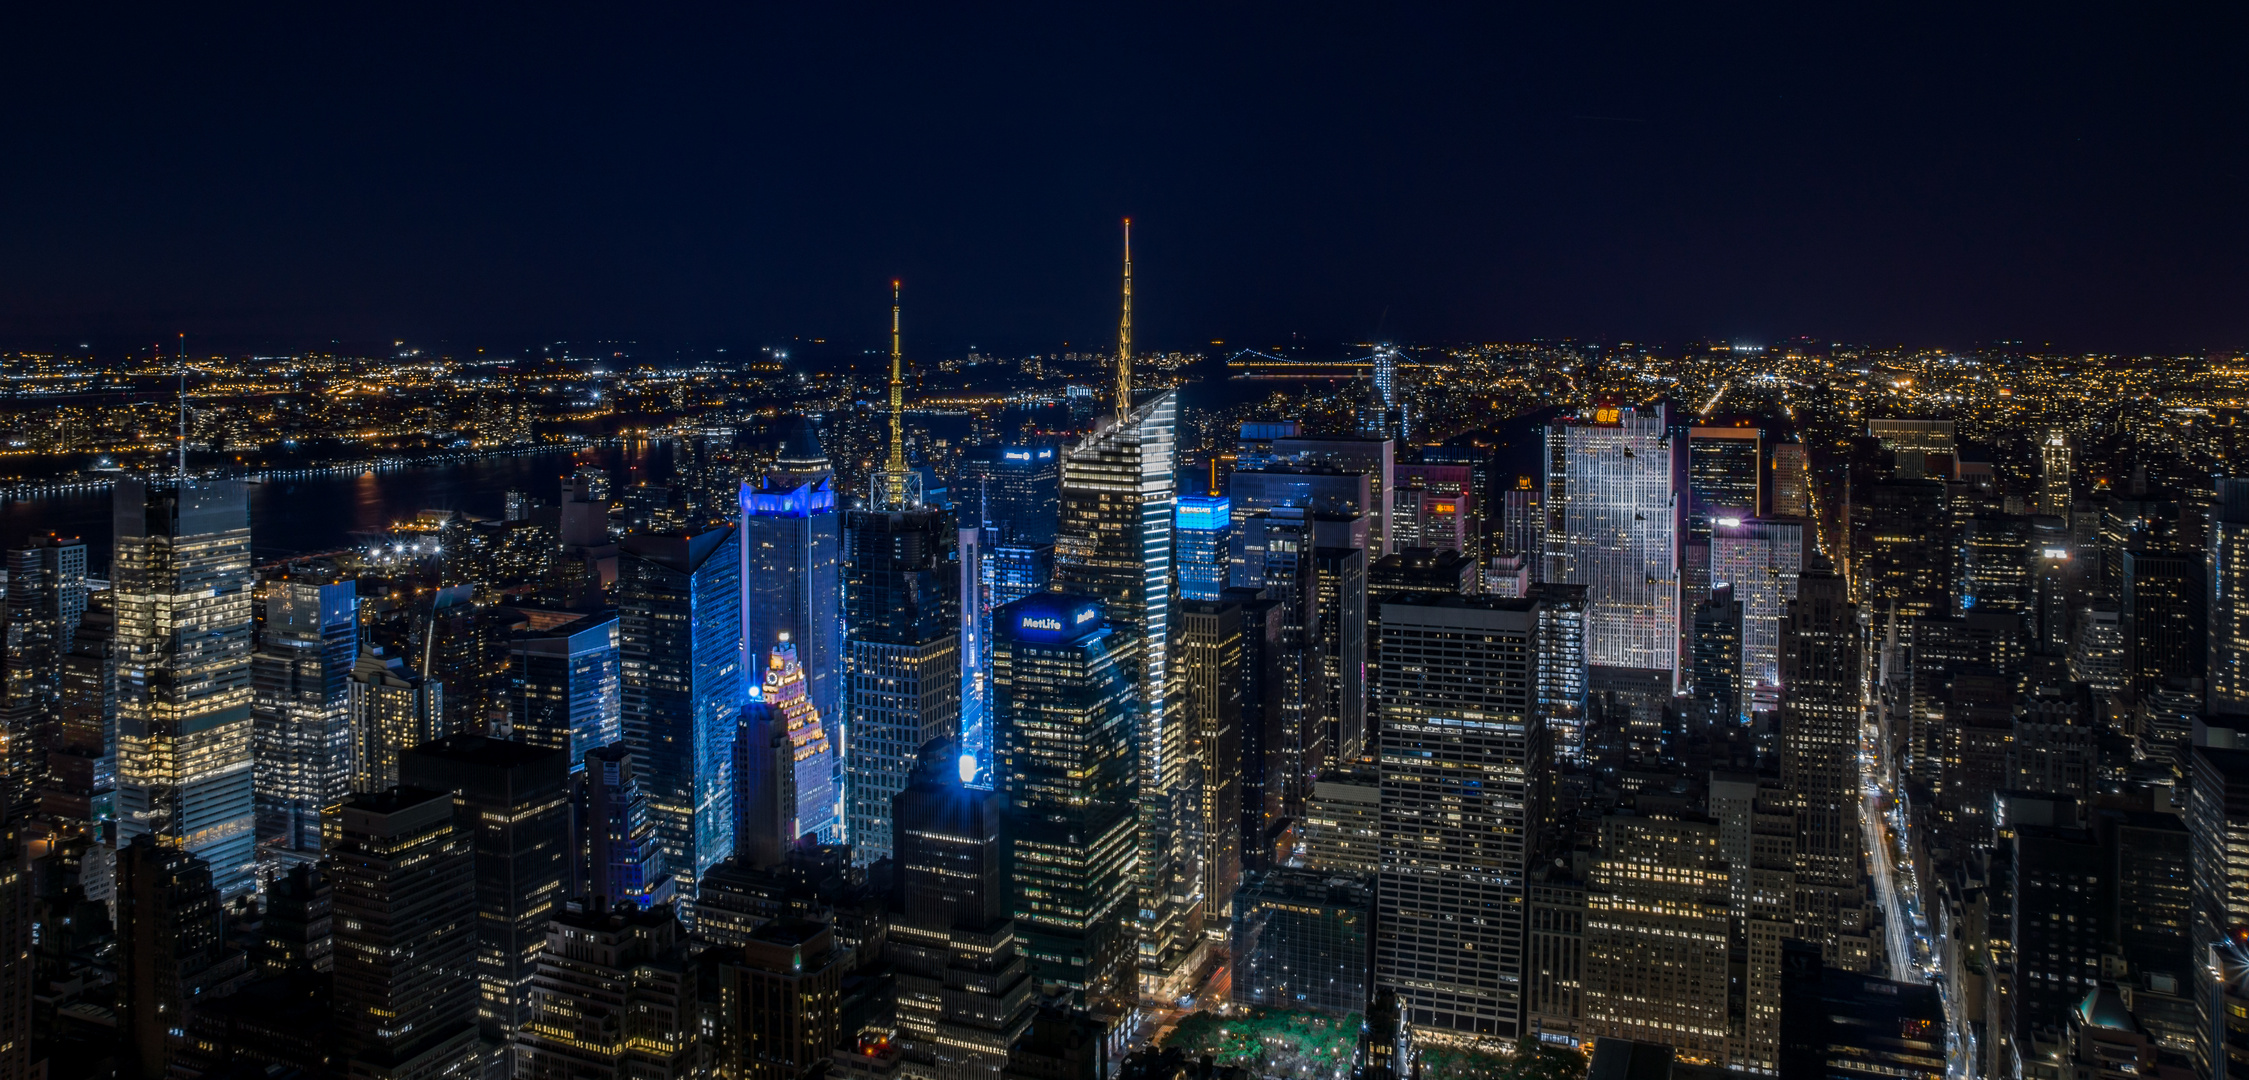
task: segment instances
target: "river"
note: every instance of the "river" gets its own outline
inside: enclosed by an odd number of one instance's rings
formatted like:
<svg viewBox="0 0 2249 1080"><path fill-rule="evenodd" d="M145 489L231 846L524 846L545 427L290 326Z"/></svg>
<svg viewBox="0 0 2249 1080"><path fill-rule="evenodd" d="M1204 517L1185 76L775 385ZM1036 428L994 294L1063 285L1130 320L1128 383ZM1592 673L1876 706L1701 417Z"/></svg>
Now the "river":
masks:
<svg viewBox="0 0 2249 1080"><path fill-rule="evenodd" d="M582 463L607 467L619 489L643 478L662 479L670 474L673 450L669 441L651 441L582 450L500 457L473 461L254 483L249 486L254 558L261 562L349 546L360 535L378 532L425 509L445 509L493 519L502 515L507 491L520 488L549 503L558 498L560 481ZM17 547L29 537L50 533L82 537L89 545L89 573L105 577L111 554L111 491L96 491L10 499L0 503L0 546Z"/></svg>

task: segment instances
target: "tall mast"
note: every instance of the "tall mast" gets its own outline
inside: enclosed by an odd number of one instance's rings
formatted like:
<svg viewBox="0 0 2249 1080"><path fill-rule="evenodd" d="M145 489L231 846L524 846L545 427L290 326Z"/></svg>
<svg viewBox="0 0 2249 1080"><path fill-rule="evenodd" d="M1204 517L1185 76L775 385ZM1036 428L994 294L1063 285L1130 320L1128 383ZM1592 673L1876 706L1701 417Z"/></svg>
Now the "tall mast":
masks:
<svg viewBox="0 0 2249 1080"><path fill-rule="evenodd" d="M886 467L889 472L902 475L906 468L902 432L902 409L903 391L900 334L900 281L893 279L893 312L891 366L889 384L890 434L888 461Z"/></svg>
<svg viewBox="0 0 2249 1080"><path fill-rule="evenodd" d="M187 425L186 386L187 366L184 348L184 332L180 332L178 348L179 376L178 401L178 421L179 425L178 448L178 482L184 488L187 481Z"/></svg>
<svg viewBox="0 0 2249 1080"><path fill-rule="evenodd" d="M1131 410L1132 386L1131 362L1132 354L1131 312L1132 304L1132 273L1130 247L1130 217L1123 220L1124 239L1122 315L1120 325L1120 347L1117 375L1116 395L1119 420L1126 419Z"/></svg>
<svg viewBox="0 0 2249 1080"><path fill-rule="evenodd" d="M914 509L921 501L919 477L909 470L905 456L903 436L903 390L900 324L899 281L894 280L891 367L889 386L890 438L888 455L884 466L873 477L872 490L874 509L889 511Z"/></svg>

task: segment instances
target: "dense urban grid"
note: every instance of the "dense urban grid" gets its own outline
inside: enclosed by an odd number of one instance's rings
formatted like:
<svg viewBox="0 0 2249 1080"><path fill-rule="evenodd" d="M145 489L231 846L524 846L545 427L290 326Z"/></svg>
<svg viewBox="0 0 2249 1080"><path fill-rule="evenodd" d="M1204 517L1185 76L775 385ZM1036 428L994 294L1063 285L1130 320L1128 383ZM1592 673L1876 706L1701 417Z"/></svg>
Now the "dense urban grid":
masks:
<svg viewBox="0 0 2249 1080"><path fill-rule="evenodd" d="M191 357L175 342L110 363L71 353L8 355L0 413L13 497L104 487L114 506L105 579L77 536L8 536L0 711L0 1080L349 1077L353 1080L1150 1080L1552 1077L2221 1077L2249 1063L2249 479L2235 479L2249 367L2241 358L2061 356L2013 342L1948 352L1829 344L1362 346L1135 354L1129 253L1116 347L1022 357L906 357L895 285L888 354L811 365L782 347L651 365L625 341L515 355ZM250 484L618 441L669 443L669 475L625 478L591 465L479 515L435 509L332 551L260 565L251 552Z"/></svg>

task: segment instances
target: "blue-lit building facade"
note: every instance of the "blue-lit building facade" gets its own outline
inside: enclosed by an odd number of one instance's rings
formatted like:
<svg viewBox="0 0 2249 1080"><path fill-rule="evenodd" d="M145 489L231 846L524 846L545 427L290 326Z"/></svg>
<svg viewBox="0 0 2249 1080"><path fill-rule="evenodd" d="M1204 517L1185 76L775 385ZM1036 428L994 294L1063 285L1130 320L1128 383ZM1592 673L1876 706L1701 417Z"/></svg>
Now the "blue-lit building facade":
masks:
<svg viewBox="0 0 2249 1080"><path fill-rule="evenodd" d="M739 493L741 530L742 632L745 671L758 671L768 650L785 635L796 644L807 682L809 701L825 717L842 715L844 626L841 605L842 522L830 476L823 475L775 474L756 487L745 482Z"/></svg>
<svg viewBox="0 0 2249 1080"><path fill-rule="evenodd" d="M1232 528L1231 505L1228 497L1181 495L1178 500L1175 516L1175 546L1182 599L1215 601L1227 586L1229 553Z"/></svg>
<svg viewBox="0 0 2249 1080"><path fill-rule="evenodd" d="M574 764L582 763L588 751L617 742L622 736L621 699L621 665L618 616L607 612L588 615L545 631L528 634L513 643L513 680L519 707L512 738L538 746L569 751Z"/></svg>
<svg viewBox="0 0 2249 1080"><path fill-rule="evenodd" d="M996 444L970 449L961 467L959 487L952 499L964 525L995 525L1007 540L1028 544L1051 544L1056 534L1062 453L1054 446Z"/></svg>
<svg viewBox="0 0 2249 1080"><path fill-rule="evenodd" d="M322 809L349 796L351 763L350 676L359 652L356 581L331 573L292 571L267 583L263 590L265 613L262 639L252 658L254 791L257 839L263 851L284 863L316 857L321 848L320 829Z"/></svg>
<svg viewBox="0 0 2249 1080"><path fill-rule="evenodd" d="M742 698L739 535L733 527L723 527L696 534L635 534L622 540L617 592L621 662L623 742L631 751L663 855L663 869L677 881L681 895L692 896L702 873L731 853L733 820L731 767L736 723Z"/></svg>

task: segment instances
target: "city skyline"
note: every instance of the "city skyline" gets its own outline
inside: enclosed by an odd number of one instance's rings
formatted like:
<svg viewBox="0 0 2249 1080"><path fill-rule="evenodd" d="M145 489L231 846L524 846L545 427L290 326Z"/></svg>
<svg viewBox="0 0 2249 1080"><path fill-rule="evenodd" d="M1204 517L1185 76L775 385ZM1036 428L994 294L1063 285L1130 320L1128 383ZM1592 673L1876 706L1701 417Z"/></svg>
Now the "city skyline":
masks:
<svg viewBox="0 0 2249 1080"><path fill-rule="evenodd" d="M1939 29L1908 12L1210 11L1195 21L1088 11L512 11L488 7L409 33L351 10L104 26L38 13L39 55L0 44L0 89L43 93L0 121L30 165L0 175L0 201L29 211L0 258L0 1080L2239 1080L2249 1066L2249 351L2231 253L2249 224L2224 179L2249 156L2210 137L2238 112L2220 17L1961 11ZM135 136L166 169L100 173Z"/></svg>

